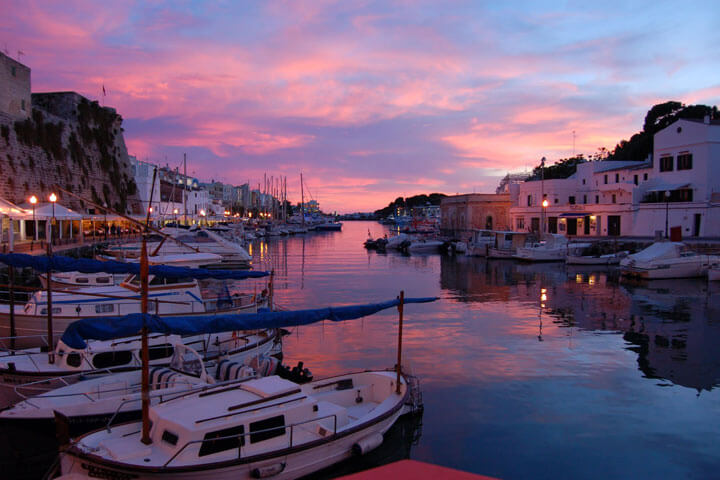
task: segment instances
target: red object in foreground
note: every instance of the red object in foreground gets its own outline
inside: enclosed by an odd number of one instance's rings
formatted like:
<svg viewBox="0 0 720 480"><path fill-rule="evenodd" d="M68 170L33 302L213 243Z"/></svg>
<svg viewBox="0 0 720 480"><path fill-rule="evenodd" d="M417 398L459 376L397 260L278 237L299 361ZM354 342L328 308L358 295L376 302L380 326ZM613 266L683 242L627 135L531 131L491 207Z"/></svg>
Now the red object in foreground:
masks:
<svg viewBox="0 0 720 480"><path fill-rule="evenodd" d="M357 473L342 477L343 480L397 480L402 479L425 480L497 480L495 478L465 472L453 469L412 460L402 460L362 472Z"/></svg>

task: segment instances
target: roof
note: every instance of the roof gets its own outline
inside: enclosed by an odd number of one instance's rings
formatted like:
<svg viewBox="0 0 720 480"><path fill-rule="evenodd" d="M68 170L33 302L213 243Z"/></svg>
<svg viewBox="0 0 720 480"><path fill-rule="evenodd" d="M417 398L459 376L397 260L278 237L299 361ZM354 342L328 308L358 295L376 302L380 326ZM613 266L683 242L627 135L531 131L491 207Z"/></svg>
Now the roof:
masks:
<svg viewBox="0 0 720 480"><path fill-rule="evenodd" d="M54 208L52 203L38 203L34 209L34 215L37 220L45 220L53 218L53 217L58 220L79 220L83 219L83 215L72 210L72 209L65 207L58 203L55 203ZM32 216L32 206L28 204L23 204L22 207L27 210L30 210Z"/></svg>
<svg viewBox="0 0 720 480"><path fill-rule="evenodd" d="M680 119L678 120L683 120L695 123L699 123L704 124L704 119L691 119L687 118L685 119ZM710 119L709 125L720 125L720 119Z"/></svg>
<svg viewBox="0 0 720 480"><path fill-rule="evenodd" d="M593 173L608 172L606 171L629 169L634 169L651 168L652 166L651 162L647 161L637 161L615 160L604 160L596 163L596 167Z"/></svg>

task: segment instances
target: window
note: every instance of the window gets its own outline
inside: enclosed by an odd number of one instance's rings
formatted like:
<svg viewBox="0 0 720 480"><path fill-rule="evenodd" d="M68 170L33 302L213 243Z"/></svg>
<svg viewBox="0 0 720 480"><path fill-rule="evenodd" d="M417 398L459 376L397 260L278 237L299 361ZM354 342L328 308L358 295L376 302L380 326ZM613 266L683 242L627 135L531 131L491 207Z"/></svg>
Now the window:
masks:
<svg viewBox="0 0 720 480"><path fill-rule="evenodd" d="M25 111L26 109L26 104L24 99L21 99L21 110Z"/></svg>
<svg viewBox="0 0 720 480"><path fill-rule="evenodd" d="M108 284L111 282L111 278L109 277L97 277L96 279L96 283L99 284Z"/></svg>
<svg viewBox="0 0 720 480"><path fill-rule="evenodd" d="M89 283L89 279L86 277L78 277L75 279L75 283L82 284L87 284Z"/></svg>
<svg viewBox="0 0 720 480"><path fill-rule="evenodd" d="M122 351L117 351L103 352L96 354L93 358L93 366L98 369L107 368L125 365L131 362L132 358L132 353L126 349Z"/></svg>
<svg viewBox="0 0 720 480"><path fill-rule="evenodd" d="M568 201L568 203L572 205L576 203L576 199L575 196L569 196Z"/></svg>
<svg viewBox="0 0 720 480"><path fill-rule="evenodd" d="M532 206L532 195L528 195L527 198L527 206Z"/></svg>
<svg viewBox="0 0 720 480"><path fill-rule="evenodd" d="M608 176L606 173L604 176L604 184L608 184Z"/></svg>
<svg viewBox="0 0 720 480"><path fill-rule="evenodd" d="M554 199L554 204L558 204L559 203L559 199L557 198Z"/></svg>
<svg viewBox="0 0 720 480"><path fill-rule="evenodd" d="M586 183L586 179L583 179L582 182L583 185L587 184Z"/></svg>
<svg viewBox="0 0 720 480"><path fill-rule="evenodd" d="M660 160L660 172L671 171L673 171L673 157L671 156L667 156L665 157L661 157Z"/></svg>
<svg viewBox="0 0 720 480"><path fill-rule="evenodd" d="M95 306L95 309L96 313L110 313L114 311L114 304L99 304Z"/></svg>
<svg viewBox="0 0 720 480"><path fill-rule="evenodd" d="M60 314L61 312L61 307L53 307L52 309L52 313L55 314ZM41 308L41 315L47 315L48 311L47 308L43 308L42 310Z"/></svg>
<svg viewBox="0 0 720 480"><path fill-rule="evenodd" d="M676 192L677 198L676 202L677 201L684 202L689 202L693 201L693 190L691 189L681 189Z"/></svg>
<svg viewBox="0 0 720 480"><path fill-rule="evenodd" d="M72 352L67 355L66 360L67 365L71 367L79 367L81 364L81 357L79 353L77 352Z"/></svg>
<svg viewBox="0 0 720 480"><path fill-rule="evenodd" d="M244 437L239 436L244 434L244 426L242 425L237 426L213 432L207 433L204 437L198 456L201 457L240 447L240 446L244 445ZM224 437L231 437L229 438L222 438Z"/></svg>
<svg viewBox="0 0 720 480"><path fill-rule="evenodd" d="M14 77L16 77L16 66L11 66L11 75Z"/></svg>
<svg viewBox="0 0 720 480"><path fill-rule="evenodd" d="M281 436L285 435L285 426L284 415L277 416L250 423L249 427L250 431L250 444Z"/></svg>
<svg viewBox="0 0 720 480"><path fill-rule="evenodd" d="M597 194L595 197L595 203L597 204L601 203L599 201L599 197Z"/></svg>
<svg viewBox="0 0 720 480"><path fill-rule="evenodd" d="M648 180L648 175L649 174L645 173L643 175L643 180L646 181Z"/></svg>
<svg viewBox="0 0 720 480"><path fill-rule="evenodd" d="M175 446L177 443L178 439L178 435L171 432L167 430L165 430L162 435L162 440L171 445Z"/></svg>
<svg viewBox="0 0 720 480"><path fill-rule="evenodd" d="M583 195L583 203L586 204L587 204L587 195Z"/></svg>
<svg viewBox="0 0 720 480"><path fill-rule="evenodd" d="M616 194L612 194L612 203L615 204L616 202Z"/></svg>
<svg viewBox="0 0 720 480"><path fill-rule="evenodd" d="M619 175L617 172L615 175L615 183L619 183Z"/></svg>
<svg viewBox="0 0 720 480"><path fill-rule="evenodd" d="M639 179L638 175L634 175L634 184L637 186L639 182Z"/></svg>
<svg viewBox="0 0 720 480"><path fill-rule="evenodd" d="M157 345L148 347L149 360L154 360L168 357L172 355L174 351L173 345L169 344L162 345Z"/></svg>
<svg viewBox="0 0 720 480"><path fill-rule="evenodd" d="M524 217L518 217L516 220L516 229L519 230L523 230L524 228Z"/></svg>
<svg viewBox="0 0 720 480"><path fill-rule="evenodd" d="M682 153L677 156L677 170L688 170L692 169L692 154L688 153Z"/></svg>

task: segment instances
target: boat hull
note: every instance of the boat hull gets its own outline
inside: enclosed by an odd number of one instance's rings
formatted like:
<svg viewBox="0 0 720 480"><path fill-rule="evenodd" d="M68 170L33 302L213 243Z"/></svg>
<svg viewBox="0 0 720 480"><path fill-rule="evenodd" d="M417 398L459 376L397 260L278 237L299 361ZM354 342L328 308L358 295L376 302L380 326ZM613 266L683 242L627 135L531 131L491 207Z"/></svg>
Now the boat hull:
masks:
<svg viewBox="0 0 720 480"><path fill-rule="evenodd" d="M616 265L620 263L621 257L600 257L580 256L576 256L568 255L566 259L566 264L579 265Z"/></svg>

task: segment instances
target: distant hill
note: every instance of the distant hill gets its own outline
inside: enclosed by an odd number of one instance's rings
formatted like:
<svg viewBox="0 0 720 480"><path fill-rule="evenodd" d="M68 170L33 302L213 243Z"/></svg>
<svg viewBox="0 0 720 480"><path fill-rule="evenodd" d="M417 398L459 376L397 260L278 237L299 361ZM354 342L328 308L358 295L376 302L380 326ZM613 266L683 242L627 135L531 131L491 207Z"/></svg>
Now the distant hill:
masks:
<svg viewBox="0 0 720 480"><path fill-rule="evenodd" d="M433 205L439 205L441 200L447 196L447 195L440 193L432 193L428 195L423 194L405 198L399 197L385 208L377 210L374 212L376 216L386 217L394 213L397 208L403 208L408 210L414 207L423 206L428 204Z"/></svg>

